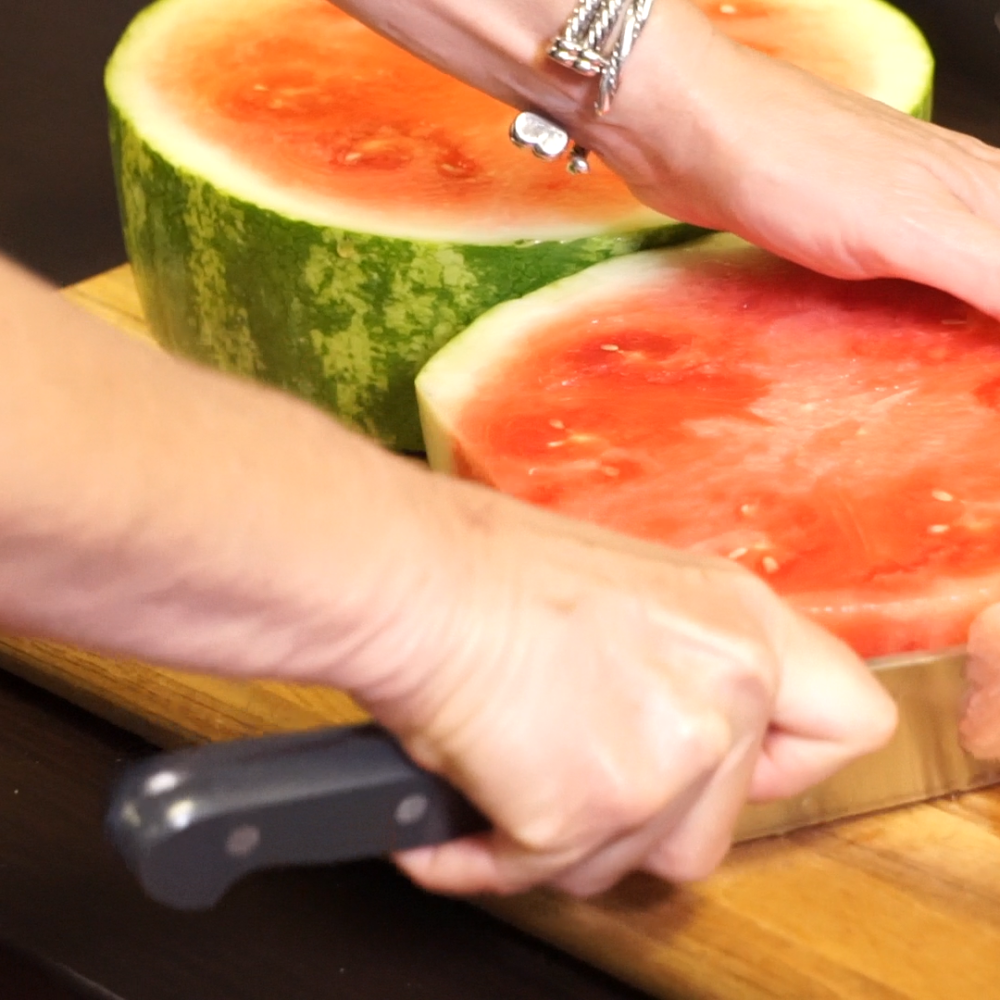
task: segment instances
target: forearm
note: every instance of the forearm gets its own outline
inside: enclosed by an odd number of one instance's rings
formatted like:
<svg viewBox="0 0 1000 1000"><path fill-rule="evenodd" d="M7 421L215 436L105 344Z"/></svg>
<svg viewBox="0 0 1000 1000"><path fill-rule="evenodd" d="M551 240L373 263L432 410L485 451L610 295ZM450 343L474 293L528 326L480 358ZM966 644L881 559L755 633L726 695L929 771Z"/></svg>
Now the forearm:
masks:
<svg viewBox="0 0 1000 1000"><path fill-rule="evenodd" d="M433 479L344 430L315 410L276 393L198 369L121 335L72 307L50 290L0 262L0 617L0 627L203 669L310 676L336 683L350 680L340 667L364 659L357 651L377 633L391 634L415 594L428 591L425 568L433 564L443 577L450 571L441 551L447 513L435 504Z"/></svg>

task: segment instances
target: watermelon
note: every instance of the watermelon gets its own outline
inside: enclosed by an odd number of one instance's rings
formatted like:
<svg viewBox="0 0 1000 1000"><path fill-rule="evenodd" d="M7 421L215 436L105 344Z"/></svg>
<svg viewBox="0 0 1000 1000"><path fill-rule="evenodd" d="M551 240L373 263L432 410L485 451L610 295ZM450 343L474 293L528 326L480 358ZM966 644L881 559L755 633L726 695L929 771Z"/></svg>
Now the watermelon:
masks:
<svg viewBox="0 0 1000 1000"><path fill-rule="evenodd" d="M486 313L436 355L416 379L430 464L568 515L686 550L730 558L760 575L793 604L868 656L962 644L973 616L1000 598L1000 323L937 290L897 280L840 281L815 274L724 234L691 245L609 261Z"/></svg>
<svg viewBox="0 0 1000 1000"><path fill-rule="evenodd" d="M126 243L149 324L164 345L223 369L268 380L332 410L348 423L403 451L422 449L412 377L431 354L485 309L607 258L680 240L696 231L642 207L600 163L585 180L515 149L505 140L511 110L414 59L322 0L161 0L138 16L117 47L106 73L115 164ZM924 41L908 20L877 0L758 0L707 8L736 35L914 113L927 113L932 67Z"/></svg>

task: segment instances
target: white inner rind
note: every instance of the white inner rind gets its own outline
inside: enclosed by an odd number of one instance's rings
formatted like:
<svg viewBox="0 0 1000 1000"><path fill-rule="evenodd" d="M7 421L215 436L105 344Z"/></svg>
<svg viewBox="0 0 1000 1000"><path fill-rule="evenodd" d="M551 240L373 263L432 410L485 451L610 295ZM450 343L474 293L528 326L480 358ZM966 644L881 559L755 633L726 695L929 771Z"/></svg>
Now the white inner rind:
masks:
<svg viewBox="0 0 1000 1000"><path fill-rule="evenodd" d="M527 216L516 222L499 222L480 227L464 219L455 219L455 210L416 205L403 218L398 211L386 212L374 204L362 204L285 186L233 157L226 148L196 133L148 80L145 69L161 57L164 40L178 30L191 38L200 23L225 21L225 4L200 0L160 0L135 19L109 63L106 79L109 99L148 145L167 160L232 196L299 221L389 237L491 245L520 240L531 242L601 236L670 224L673 220L637 204L636 210L603 227L591 221L575 225ZM793 0L796 8L808 5L821 23L836 27L858 50L857 58L869 60L877 80L870 95L903 111L912 111L922 104L930 88L934 64L921 34L905 16L880 0ZM251 10L265 18L282 0L243 0L236 8L244 18Z"/></svg>
<svg viewBox="0 0 1000 1000"><path fill-rule="evenodd" d="M480 380L492 378L509 361L524 356L523 343L535 337L536 331L565 317L567 303L572 303L574 315L586 315L592 306L627 298L631 291L649 287L655 277L656 286L661 288L701 260L743 248L758 255L761 251L732 234L718 234L684 246L635 254L598 264L578 274L559 280L522 298L500 304L476 319L470 326L442 348L419 372L415 385L428 462L437 471L452 472L455 425L468 401L475 398Z"/></svg>

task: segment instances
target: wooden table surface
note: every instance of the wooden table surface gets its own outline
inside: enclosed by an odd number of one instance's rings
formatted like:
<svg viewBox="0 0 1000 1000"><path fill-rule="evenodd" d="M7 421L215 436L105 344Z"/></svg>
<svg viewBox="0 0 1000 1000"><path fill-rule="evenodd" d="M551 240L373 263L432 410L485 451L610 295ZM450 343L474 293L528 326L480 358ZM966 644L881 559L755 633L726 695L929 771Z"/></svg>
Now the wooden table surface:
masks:
<svg viewBox="0 0 1000 1000"><path fill-rule="evenodd" d="M582 902L547 890L484 904L494 914L656 996L735 1000L823 998L921 1000L1000 997L1000 787L738 846L718 874L696 886L673 888L652 878L634 877L597 899ZM134 662L116 661L49 643L9 638L0 641L9 669L163 746L356 720L363 716L346 696L329 690L264 683L235 683L177 673ZM129 270L120 268L70 289L71 298L134 335L146 335Z"/></svg>

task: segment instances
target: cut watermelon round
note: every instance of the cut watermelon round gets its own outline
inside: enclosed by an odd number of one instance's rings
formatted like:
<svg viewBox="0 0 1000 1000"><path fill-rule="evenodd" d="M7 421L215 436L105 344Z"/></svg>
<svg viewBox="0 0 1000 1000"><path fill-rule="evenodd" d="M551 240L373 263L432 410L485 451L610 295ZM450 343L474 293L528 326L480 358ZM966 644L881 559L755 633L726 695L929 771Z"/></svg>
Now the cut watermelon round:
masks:
<svg viewBox="0 0 1000 1000"><path fill-rule="evenodd" d="M443 349L418 376L417 387L431 464L555 510L679 548L729 557L755 571L795 605L869 656L962 644L972 617L1000 596L1000 324L941 292L901 281L846 282L817 275L722 234L684 247L604 263L488 313Z"/></svg>
<svg viewBox="0 0 1000 1000"><path fill-rule="evenodd" d="M161 0L138 17L115 50L106 78L126 242L149 323L163 344L217 366L269 380L335 411L342 419L402 450L422 449L412 383L416 370L432 353L485 309L609 257L676 241L695 231L646 209L600 164L584 179L511 148L505 138L511 111L392 46L323 0ZM932 68L922 37L904 17L876 0L755 0L754 5L720 4L708 9L739 37L915 113L927 111Z"/></svg>

